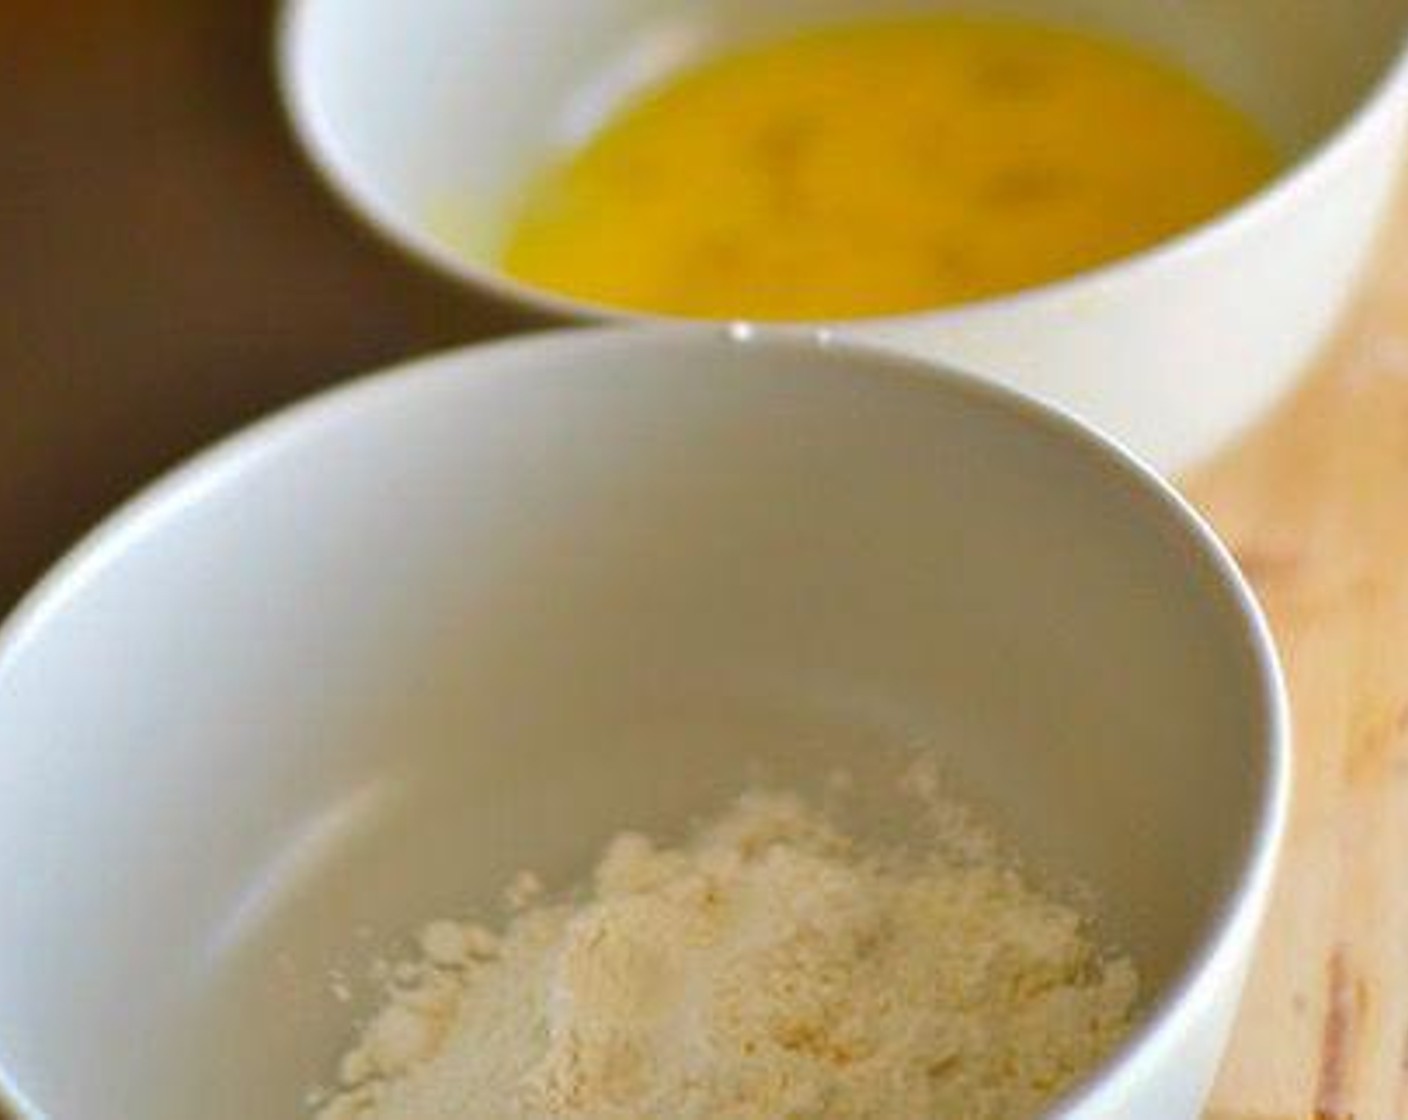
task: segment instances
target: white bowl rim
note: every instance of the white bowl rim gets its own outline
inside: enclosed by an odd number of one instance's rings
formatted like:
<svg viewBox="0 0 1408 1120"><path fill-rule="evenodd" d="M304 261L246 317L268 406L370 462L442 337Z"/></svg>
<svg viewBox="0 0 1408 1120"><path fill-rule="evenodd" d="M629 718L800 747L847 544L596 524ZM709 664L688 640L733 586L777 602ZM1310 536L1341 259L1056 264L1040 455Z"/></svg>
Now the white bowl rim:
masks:
<svg viewBox="0 0 1408 1120"><path fill-rule="evenodd" d="M333 129L313 110L302 63L312 0L285 0L275 20L274 67L284 115L297 144L324 185L343 210L385 244L458 287L484 292L499 302L565 323L644 324L746 321L748 317L692 316L639 310L572 296L520 280L500 269L473 262L425 231L420 223L369 188L342 153ZM1051 281L957 304L883 314L817 319L771 319L758 321L771 328L900 328L922 321L938 326L974 313L1020 308L1049 299L1072 298L1088 287L1134 281L1163 266L1195 257L1294 207L1343 163L1358 136L1373 129L1380 117L1391 113L1398 86L1408 84L1408 38L1408 33L1363 97L1294 160L1255 191L1211 217L1143 249Z"/></svg>
<svg viewBox="0 0 1408 1120"><path fill-rule="evenodd" d="M1176 524L1242 624L1240 636L1255 666L1264 726L1256 748L1261 790L1254 820L1249 821L1237 876L1226 886L1201 939L1182 969L1164 984L1158 998L1145 1006L1139 1023L1104 1060L1051 1105L1038 1120L1075 1120L1098 1114L1100 1097L1139 1079L1139 1066L1182 1026L1189 1008L1211 998L1260 922L1270 891L1289 814L1291 764L1289 703L1274 641L1257 598L1225 545L1194 507L1152 467L1068 410L953 367L910 357L867 343L751 326L698 323L647 327L567 327L452 348L380 368L291 403L204 448L144 486L79 539L0 622L0 680L55 615L134 542L160 530L169 520L252 469L281 447L374 412L382 398L403 395L447 380L489 376L477 368L479 355L537 351L544 359L570 353L582 345L619 349L666 344L687 347L737 345L803 352L835 351L851 358L865 376L919 383L1002 408L1024 423L1057 435L1101 469L1124 478L1145 504ZM43 1111L5 1070L0 1052L0 1105L20 1120L59 1120Z"/></svg>

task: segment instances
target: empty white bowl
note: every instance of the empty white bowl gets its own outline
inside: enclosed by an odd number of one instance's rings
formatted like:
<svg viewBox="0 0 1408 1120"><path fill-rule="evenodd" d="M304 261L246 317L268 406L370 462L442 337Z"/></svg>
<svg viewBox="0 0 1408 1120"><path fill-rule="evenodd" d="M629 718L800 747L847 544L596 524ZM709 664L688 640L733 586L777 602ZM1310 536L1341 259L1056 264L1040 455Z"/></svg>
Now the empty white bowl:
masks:
<svg viewBox="0 0 1408 1120"><path fill-rule="evenodd" d="M923 743L1048 873L1092 885L1106 929L1141 962L1148 1000L1137 1033L1051 1117L1191 1120L1214 1072L1268 890L1286 797L1286 712L1267 632L1227 553L1169 488L1079 424L990 385L874 351L702 329L558 333L429 359L321 396L238 435L152 487L77 546L0 632L0 1097L24 1120L227 1120L299 1115L303 1091L328 1076L360 1010L332 997L333 970L357 978L370 955L432 916L473 911L523 866L562 886L587 869L604 838L625 825L669 832L738 791L753 772L813 785L836 763L875 778L900 749Z"/></svg>
<svg viewBox="0 0 1408 1120"><path fill-rule="evenodd" d="M1161 469L1178 469L1210 453L1262 413L1289 387L1335 322L1388 199L1408 113L1408 71L1401 49L1408 31L1408 9L1394 0L1258 0L1131 3L1126 0L748 0L290 0L282 29L280 64L284 97L304 148L341 197L393 243L469 287L554 319L644 321L653 317L582 302L519 283L497 269L493 223L537 165L581 136L627 92L702 53L821 21L950 8L1031 16L1132 39L1180 62L1258 120L1291 157L1290 170L1246 203L1147 252L1051 285L952 309L826 324L849 334L957 365L1067 406L1126 442ZM440 216L449 205L457 215L483 214L479 236L450 232Z"/></svg>

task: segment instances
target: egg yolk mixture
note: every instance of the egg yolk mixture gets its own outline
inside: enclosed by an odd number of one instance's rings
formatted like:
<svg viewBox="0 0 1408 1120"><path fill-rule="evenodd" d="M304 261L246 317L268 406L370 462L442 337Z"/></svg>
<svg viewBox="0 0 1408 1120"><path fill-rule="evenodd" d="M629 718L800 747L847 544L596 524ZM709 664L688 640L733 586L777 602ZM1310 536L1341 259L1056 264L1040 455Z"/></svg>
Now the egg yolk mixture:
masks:
<svg viewBox="0 0 1408 1120"><path fill-rule="evenodd" d="M1131 47L1056 28L949 16L831 28L706 61L631 100L586 144L543 172L516 207L501 248L502 267L524 281L581 299L643 311L718 318L825 319L893 313L969 301L1050 281L1145 248L1228 207L1269 179L1277 163L1271 146L1248 120L1179 70Z"/></svg>

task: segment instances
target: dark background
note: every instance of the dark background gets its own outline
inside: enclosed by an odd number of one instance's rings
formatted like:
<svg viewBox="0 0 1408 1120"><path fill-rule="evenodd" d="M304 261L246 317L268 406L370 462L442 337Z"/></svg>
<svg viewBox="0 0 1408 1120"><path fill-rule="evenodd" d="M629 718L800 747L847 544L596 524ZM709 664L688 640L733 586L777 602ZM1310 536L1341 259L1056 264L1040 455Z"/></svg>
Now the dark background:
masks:
<svg viewBox="0 0 1408 1120"><path fill-rule="evenodd" d="M0 0L0 614L80 532L165 466L261 412L357 372L415 352L499 333L512 325L504 313L405 262L359 227L328 195L293 144L274 86L271 49L277 4L247 0Z"/></svg>

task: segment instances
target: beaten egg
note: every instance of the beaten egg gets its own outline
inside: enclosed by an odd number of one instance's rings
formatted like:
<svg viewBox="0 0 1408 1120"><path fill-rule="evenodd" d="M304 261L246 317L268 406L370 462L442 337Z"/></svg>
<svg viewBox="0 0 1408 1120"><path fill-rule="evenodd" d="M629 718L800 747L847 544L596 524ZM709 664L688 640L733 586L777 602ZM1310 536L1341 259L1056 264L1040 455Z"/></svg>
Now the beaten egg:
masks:
<svg viewBox="0 0 1408 1120"><path fill-rule="evenodd" d="M706 60L629 99L585 144L546 167L525 191L505 229L499 259L508 273L531 284L589 301L640 311L715 318L826 319L889 314L966 302L1048 282L1144 249L1236 203L1271 177L1277 162L1271 145L1247 118L1178 68L1137 48L1071 31L1013 22L941 17L828 28Z"/></svg>

